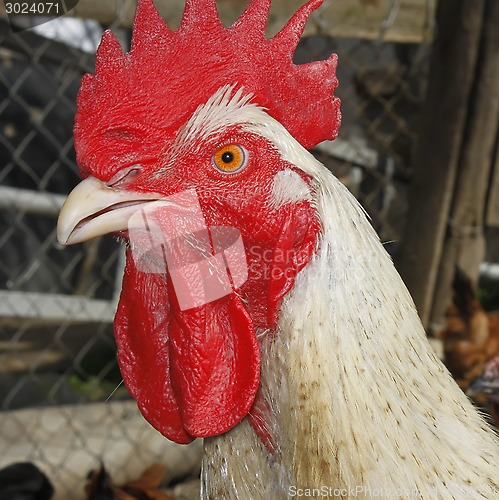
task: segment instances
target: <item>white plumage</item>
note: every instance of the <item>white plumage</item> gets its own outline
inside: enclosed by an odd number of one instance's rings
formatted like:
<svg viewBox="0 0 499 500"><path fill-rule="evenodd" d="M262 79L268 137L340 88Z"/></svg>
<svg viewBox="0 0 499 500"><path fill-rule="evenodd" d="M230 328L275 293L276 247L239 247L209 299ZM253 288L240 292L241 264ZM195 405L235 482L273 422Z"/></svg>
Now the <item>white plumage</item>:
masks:
<svg viewBox="0 0 499 500"><path fill-rule="evenodd" d="M250 123L246 103L239 107L230 106L231 124L242 111L241 127L269 139L285 160L313 177L313 192L309 193L289 176L285 184L282 177L275 179L274 192L277 205L312 196L323 227L316 255L298 276L294 288L284 300L280 313L277 336L266 339L262 351L262 388L271 411L266 417L272 435L278 436L276 457L269 454L246 421L224 435L206 440L203 464L203 496L209 498L286 498L313 488L326 488L322 492L342 493L345 497L368 498L372 496L423 498L462 498L468 492L472 498L499 498L498 460L499 440L456 384L430 346L410 295L359 204L343 185L291 137L284 127L252 104Z"/></svg>

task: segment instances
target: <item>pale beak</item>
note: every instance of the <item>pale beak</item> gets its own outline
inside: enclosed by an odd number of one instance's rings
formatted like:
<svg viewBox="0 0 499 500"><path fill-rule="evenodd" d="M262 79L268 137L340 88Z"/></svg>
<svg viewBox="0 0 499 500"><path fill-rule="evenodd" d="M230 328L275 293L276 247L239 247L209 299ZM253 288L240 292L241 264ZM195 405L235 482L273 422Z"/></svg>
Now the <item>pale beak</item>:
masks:
<svg viewBox="0 0 499 500"><path fill-rule="evenodd" d="M60 243L66 245L78 243L107 234L126 230L131 216L136 212L140 205L163 198L159 193L146 193L121 190L110 187L103 182L93 177L89 177L84 180L70 193L63 206L60 213L57 226L57 236Z"/></svg>

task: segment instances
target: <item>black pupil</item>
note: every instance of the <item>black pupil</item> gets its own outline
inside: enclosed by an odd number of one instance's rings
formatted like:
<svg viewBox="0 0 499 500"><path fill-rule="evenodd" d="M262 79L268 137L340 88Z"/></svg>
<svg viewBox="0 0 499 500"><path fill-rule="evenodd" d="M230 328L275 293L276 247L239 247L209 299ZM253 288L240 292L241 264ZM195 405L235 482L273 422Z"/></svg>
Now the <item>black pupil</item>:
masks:
<svg viewBox="0 0 499 500"><path fill-rule="evenodd" d="M224 163L228 164L233 162L234 160L234 155L233 153L228 151L223 153L221 158Z"/></svg>

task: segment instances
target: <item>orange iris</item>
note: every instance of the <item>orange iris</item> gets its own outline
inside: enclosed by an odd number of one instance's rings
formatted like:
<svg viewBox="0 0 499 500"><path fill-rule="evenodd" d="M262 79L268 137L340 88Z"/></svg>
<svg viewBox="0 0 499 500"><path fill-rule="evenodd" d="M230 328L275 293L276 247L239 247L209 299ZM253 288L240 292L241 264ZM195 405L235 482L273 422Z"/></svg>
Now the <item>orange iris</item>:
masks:
<svg viewBox="0 0 499 500"><path fill-rule="evenodd" d="M243 147L235 144L231 144L221 148L214 154L213 160L215 167L222 172L227 173L232 173L237 171L243 167L246 161L246 153Z"/></svg>

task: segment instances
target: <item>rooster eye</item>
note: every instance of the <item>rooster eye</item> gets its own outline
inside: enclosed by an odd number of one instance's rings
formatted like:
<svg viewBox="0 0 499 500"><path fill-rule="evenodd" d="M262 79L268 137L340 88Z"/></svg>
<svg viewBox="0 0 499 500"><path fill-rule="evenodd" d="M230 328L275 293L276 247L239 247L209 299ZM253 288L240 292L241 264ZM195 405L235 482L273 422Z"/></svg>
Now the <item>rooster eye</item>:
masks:
<svg viewBox="0 0 499 500"><path fill-rule="evenodd" d="M232 144L223 147L216 152L213 157L213 163L216 169L224 173L233 173L239 170L245 166L247 158L247 152L241 145Z"/></svg>

